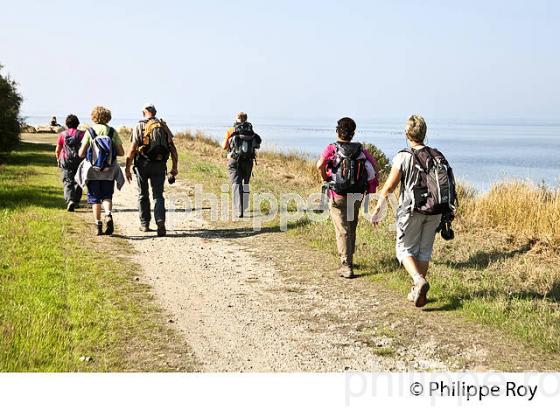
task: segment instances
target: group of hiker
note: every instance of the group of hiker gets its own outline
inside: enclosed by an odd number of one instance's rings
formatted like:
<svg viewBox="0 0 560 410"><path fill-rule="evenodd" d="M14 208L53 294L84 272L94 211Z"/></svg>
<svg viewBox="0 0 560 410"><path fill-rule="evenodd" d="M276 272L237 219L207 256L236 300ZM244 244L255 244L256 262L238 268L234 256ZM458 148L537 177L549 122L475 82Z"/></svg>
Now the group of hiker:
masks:
<svg viewBox="0 0 560 410"><path fill-rule="evenodd" d="M114 230L112 214L112 199L115 183L120 190L125 180L131 182L133 169L138 187L138 206L141 231L150 231L151 209L149 190L150 185L154 202L154 215L158 237L166 235L166 211L163 193L166 175L169 183L173 183L178 172L178 156L172 133L166 123L156 117L156 110L153 104L145 104L142 109L143 118L133 129L130 148L126 156L125 177L117 163L117 157L125 155L121 138L116 130L108 125L112 113L104 107L94 107L91 117L94 125L85 131L78 130L79 120L75 115L69 115L66 120L67 130L59 135L56 148L56 156L62 171L65 197L68 211L73 211L79 204L83 188L87 186L87 203L91 204L98 235L111 235ZM414 284L407 298L419 308L426 304L429 285L426 279L436 233L440 231L444 239L452 239L453 233L450 225L454 216L456 202L454 177L451 168L442 153L425 145L427 126L422 116L414 115L407 120L405 132L409 146L394 157L388 178L379 193L380 198L372 215L372 224L377 227L387 197L400 185L399 205L397 212L396 254L399 261L410 275ZM317 163L317 167L325 184L330 216L334 226L340 263L338 273L342 278L354 278L354 258L359 211L366 195L377 191L381 170L374 156L359 143L352 141L356 131L356 122L349 117L339 119L336 128L337 141L324 149ZM234 125L226 131L222 148L227 151L227 170L232 187L233 209L236 217L245 218L249 203L249 185L257 152L262 142L261 137L255 133L246 113L240 112L236 116ZM170 157L172 161L171 171L167 173L167 162ZM102 207L105 213L105 230L101 218Z"/></svg>
<svg viewBox="0 0 560 410"><path fill-rule="evenodd" d="M138 205L141 231L150 231L151 209L149 190L150 185L155 203L154 213L158 236L166 236L165 222L166 212L163 193L167 170L167 160L172 157L172 168L169 173L169 180L173 181L178 172L178 157L171 131L165 122L156 117L157 110L153 104L145 104L142 109L143 118L132 131L130 148L127 154L124 176L116 157L125 155L122 141L117 131L107 124L111 121L111 110L101 106L94 107L91 114L92 126L84 131L78 130L79 120L75 115L69 115L66 120L66 130L59 135L55 152L58 163L62 170L62 179L64 187L64 193L68 211L73 211L79 206L83 188L87 187L87 203L91 205L95 223L97 235L113 235L114 225L112 213L112 201L115 185L120 190L125 182L125 175L128 182L132 181L131 166L135 174L138 187ZM105 213L104 222L101 218L102 207Z"/></svg>
<svg viewBox="0 0 560 410"><path fill-rule="evenodd" d="M437 231L447 240L454 238L451 223L455 215L456 203L455 181L451 167L441 152L424 144L427 128L424 118L418 115L412 115L407 120L405 131L408 147L397 153L392 162L392 167L385 183L379 193L380 198L372 214L372 224L377 227L383 207L387 205L387 197L400 185L399 204L396 217L396 257L412 278L413 284L407 298L419 308L426 304L429 284L426 278ZM380 169L374 157L359 143L352 142L357 124L351 119L346 117L339 120L336 130L337 142L326 147L317 163L317 167L328 188L330 214L335 230L337 247L340 260L339 275L345 278L354 278L353 259L356 247L356 233L359 212L365 194L376 192Z"/></svg>

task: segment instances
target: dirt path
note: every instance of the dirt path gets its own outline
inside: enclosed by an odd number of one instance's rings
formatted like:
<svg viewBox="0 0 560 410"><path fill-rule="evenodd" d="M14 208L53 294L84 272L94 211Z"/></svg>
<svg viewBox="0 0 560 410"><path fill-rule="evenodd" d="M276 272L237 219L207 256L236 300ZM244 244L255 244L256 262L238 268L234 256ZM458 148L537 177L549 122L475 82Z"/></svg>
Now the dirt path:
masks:
<svg viewBox="0 0 560 410"><path fill-rule="evenodd" d="M278 248L279 233L266 232L257 234L239 222L222 229L205 222L200 212L177 212L172 217L167 238L157 238L154 232L144 233L139 231L136 209L136 189L128 183L123 190L115 195L115 218L118 234L130 241L137 255L134 259L143 269L138 278L153 287L157 299L168 313L170 321L183 333L203 371L337 371L350 370L375 371L416 369L435 370L461 368L481 352L474 347L464 349L450 361L448 352L441 354L442 344L434 337L426 338L419 343L409 340L404 344L396 339L395 326L383 295L364 288L362 281L345 281L317 268L326 261L314 251L292 248L289 243ZM175 185L172 190L185 190Z"/></svg>
<svg viewBox="0 0 560 410"><path fill-rule="evenodd" d="M338 278L332 270L336 265L332 257L310 249L285 233L266 230L253 232L249 221L235 222L220 225L204 221L204 210L168 213L168 237L158 238L154 232L139 232L135 181L114 196L116 235L129 241L135 253L134 260L142 268L137 279L152 286L157 301L165 310L170 324L180 332L192 350L201 371L330 371L459 370L519 370L557 368L558 363L486 327L462 320L453 312L430 312L416 309L395 292L365 278L348 281ZM186 195L192 188L180 181L167 189L166 195Z"/></svg>

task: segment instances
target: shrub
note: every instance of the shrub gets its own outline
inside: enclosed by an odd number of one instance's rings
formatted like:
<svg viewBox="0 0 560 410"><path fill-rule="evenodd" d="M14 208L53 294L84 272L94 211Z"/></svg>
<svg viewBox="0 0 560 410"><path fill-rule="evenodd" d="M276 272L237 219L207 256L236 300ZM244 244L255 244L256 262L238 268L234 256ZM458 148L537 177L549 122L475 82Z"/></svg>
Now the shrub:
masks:
<svg viewBox="0 0 560 410"><path fill-rule="evenodd" d="M20 140L19 134L20 132L20 123L19 112L22 99L17 90L15 82L8 76L5 77L0 74L0 152L8 152L12 150L19 144ZM0 64L0 69L3 67Z"/></svg>
<svg viewBox="0 0 560 410"><path fill-rule="evenodd" d="M390 161L386 154L373 144L369 143L362 143L365 149L370 152L372 156L376 159L378 164L381 169L380 176L380 181L384 181L388 175L390 170Z"/></svg>

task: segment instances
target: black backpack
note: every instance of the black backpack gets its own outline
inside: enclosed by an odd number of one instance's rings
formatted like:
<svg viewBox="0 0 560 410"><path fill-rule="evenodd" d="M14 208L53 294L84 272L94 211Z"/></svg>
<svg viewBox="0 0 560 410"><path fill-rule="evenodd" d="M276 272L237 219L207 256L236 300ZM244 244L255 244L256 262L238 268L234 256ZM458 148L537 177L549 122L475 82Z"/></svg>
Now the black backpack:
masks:
<svg viewBox="0 0 560 410"><path fill-rule="evenodd" d="M166 128L159 119L152 118L144 122L143 127L142 143L139 148L139 152L143 158L151 162L167 162L170 156L169 137Z"/></svg>
<svg viewBox="0 0 560 410"><path fill-rule="evenodd" d="M365 157L358 159L363 149L362 144L358 143L344 142L338 142L334 144L336 148L335 158L332 164L332 175L330 183L330 188L339 195L344 195L352 193L364 193L367 188L367 176L366 163L367 159Z"/></svg>
<svg viewBox="0 0 560 410"><path fill-rule="evenodd" d="M67 130L64 133L64 142L63 146L64 158L60 165L64 168L73 169L78 167L82 160L79 156L79 150L81 146L83 135L84 137L84 132L76 129L76 132L72 137Z"/></svg>
<svg viewBox="0 0 560 410"><path fill-rule="evenodd" d="M414 181L413 191L414 199L413 209L421 214L432 215L442 214L447 215L454 215L457 206L456 189L455 181L452 169L443 154L435 148L425 147L418 150L408 148L400 151L410 153L412 156L413 175Z"/></svg>
<svg viewBox="0 0 560 410"><path fill-rule="evenodd" d="M252 124L248 122L243 122L234 124L234 131L231 136L230 143L230 148L231 158L237 160L253 160L256 155L256 149L260 148L259 136L253 131Z"/></svg>

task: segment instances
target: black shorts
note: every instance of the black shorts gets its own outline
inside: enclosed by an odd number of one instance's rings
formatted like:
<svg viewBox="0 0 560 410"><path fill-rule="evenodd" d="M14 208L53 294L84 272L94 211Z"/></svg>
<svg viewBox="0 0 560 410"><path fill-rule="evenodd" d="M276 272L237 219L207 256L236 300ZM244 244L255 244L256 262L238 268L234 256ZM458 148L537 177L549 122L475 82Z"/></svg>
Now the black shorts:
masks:
<svg viewBox="0 0 560 410"><path fill-rule="evenodd" d="M87 204L100 204L104 200L111 200L114 192L114 188L115 180L93 180L87 182L88 193L87 194Z"/></svg>

